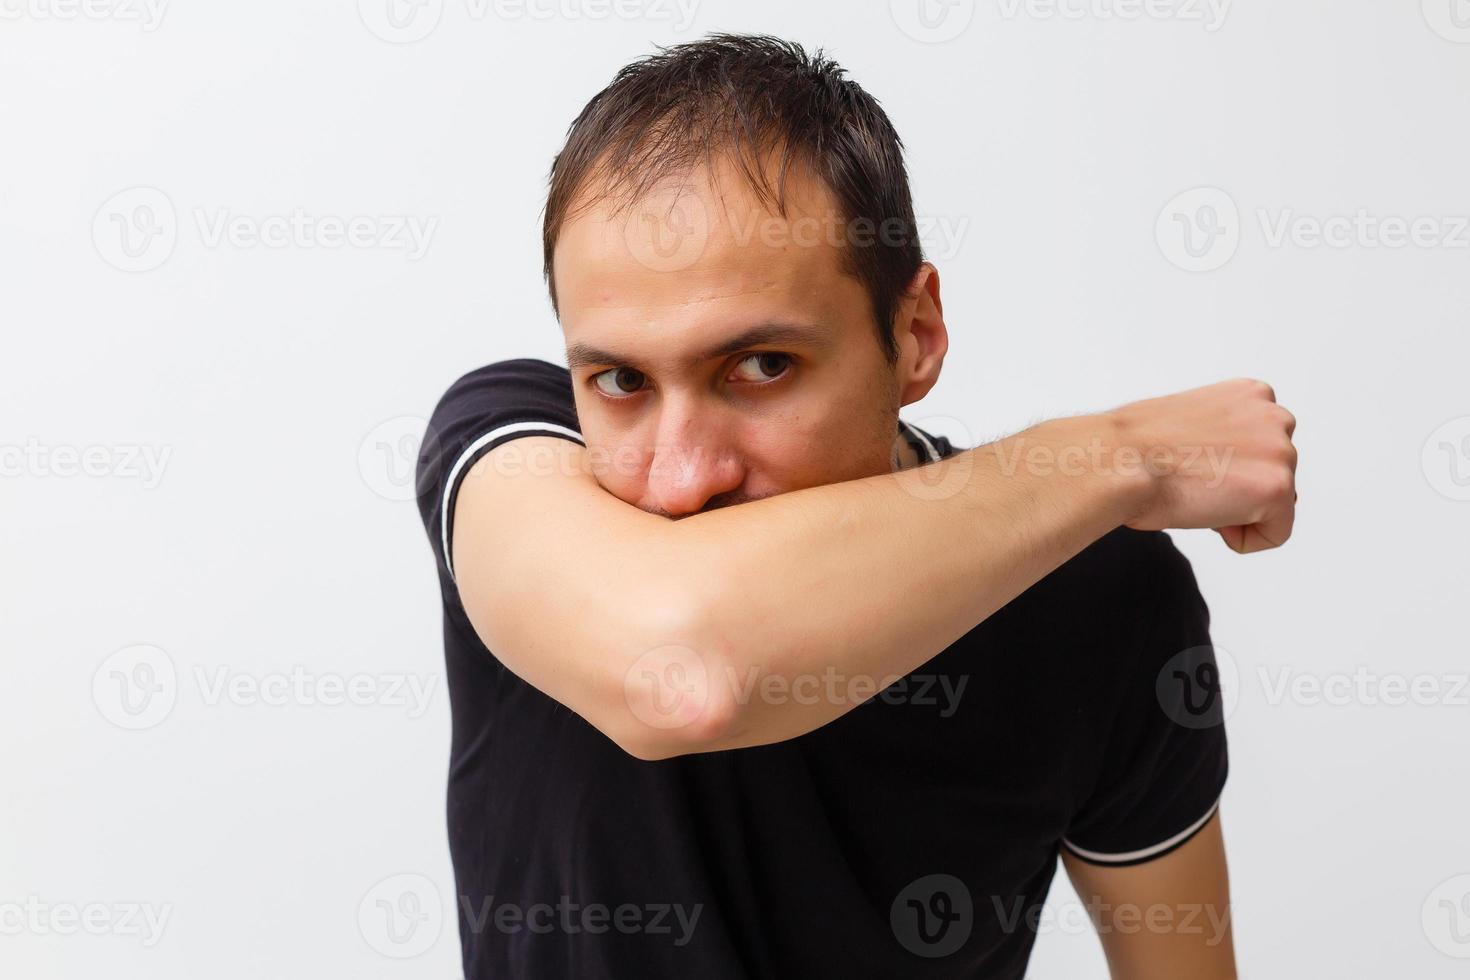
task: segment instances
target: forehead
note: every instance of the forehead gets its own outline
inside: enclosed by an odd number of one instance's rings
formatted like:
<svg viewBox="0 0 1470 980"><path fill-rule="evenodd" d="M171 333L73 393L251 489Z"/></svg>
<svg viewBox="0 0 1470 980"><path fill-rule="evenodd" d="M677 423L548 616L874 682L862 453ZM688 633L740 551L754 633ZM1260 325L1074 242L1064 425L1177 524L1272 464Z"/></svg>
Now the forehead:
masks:
<svg viewBox="0 0 1470 980"><path fill-rule="evenodd" d="M665 180L631 203L601 198L592 190L574 205L558 239L553 264L559 311L568 344L614 342L648 351L655 345L673 356L686 345L705 345L717 335L768 322L799 322L839 329L865 309L866 295L859 282L843 271L844 224L831 193L817 177L797 168L790 173L784 192L784 215L773 209L737 170L726 164Z"/></svg>

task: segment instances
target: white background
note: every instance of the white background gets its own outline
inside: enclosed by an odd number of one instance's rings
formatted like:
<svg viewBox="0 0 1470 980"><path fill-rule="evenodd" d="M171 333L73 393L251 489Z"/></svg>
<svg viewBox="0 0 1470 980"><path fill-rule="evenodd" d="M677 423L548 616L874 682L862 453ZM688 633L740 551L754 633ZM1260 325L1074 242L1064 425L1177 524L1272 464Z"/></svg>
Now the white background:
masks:
<svg viewBox="0 0 1470 980"><path fill-rule="evenodd" d="M1244 374L1268 379L1300 420L1300 513L1295 538L1280 552L1238 558L1208 532L1179 532L1240 678L1229 696L1232 773L1224 804L1242 973L1254 977L1461 977L1470 951L1470 724L1466 630L1470 512L1470 230L1470 5L1460 0L1257 0L1214 9L1200 2L929 0L927 28L910 0L812 3L702 0L687 24L670 1L628 0L612 11L563 0L429 2L395 31L382 1L141 4L0 0L0 555L0 731L0 973L8 977L458 977L443 806L448 739L436 578L406 477L418 428L447 383L468 369L507 356L561 357L560 337L540 280L539 216L547 167L573 115L628 59L715 30L770 32L828 49L885 105L906 142L918 212L959 242L928 242L942 275L953 347L938 389L904 416L962 440L984 441L1035 421ZM1048 979L1104 975L1096 940L1072 916L1040 938L1031 974ZM368 703L328 705L217 688L292 676L318 684L360 678ZM297 212L328 229L278 247L213 236L223 218L247 230ZM424 898L422 927L407 946L383 937L377 900L405 889ZM369 244L325 246L331 222L366 217ZM1311 222L1366 215L1335 247L1310 240ZM118 700L141 659L154 668L155 701ZM394 215L433 229L421 256L390 234ZM1421 241L1393 247L1371 222L1419 219ZM390 684L407 677L431 686L423 713ZM169 916L159 936L126 915L130 902ZM1279 682L1299 677L1347 687L1277 696ZM101 934L57 934L91 905ZM1420 703L1395 703L1394 679L1420 685ZM1052 906L1076 901L1059 875Z"/></svg>

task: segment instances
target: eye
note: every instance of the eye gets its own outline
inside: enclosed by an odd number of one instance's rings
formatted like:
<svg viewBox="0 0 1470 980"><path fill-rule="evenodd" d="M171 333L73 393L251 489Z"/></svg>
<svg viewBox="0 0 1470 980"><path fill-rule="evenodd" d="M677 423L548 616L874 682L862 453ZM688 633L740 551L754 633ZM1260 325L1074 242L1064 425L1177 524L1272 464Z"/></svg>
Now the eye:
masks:
<svg viewBox="0 0 1470 980"><path fill-rule="evenodd" d="M646 379L643 373L631 368L624 367L601 372L593 377L593 382L603 394L615 398L625 398L641 389Z"/></svg>
<svg viewBox="0 0 1470 980"><path fill-rule="evenodd" d="M789 368L792 360L791 355L777 352L761 352L746 356L736 365L736 373L742 380L758 383L769 382L783 375Z"/></svg>

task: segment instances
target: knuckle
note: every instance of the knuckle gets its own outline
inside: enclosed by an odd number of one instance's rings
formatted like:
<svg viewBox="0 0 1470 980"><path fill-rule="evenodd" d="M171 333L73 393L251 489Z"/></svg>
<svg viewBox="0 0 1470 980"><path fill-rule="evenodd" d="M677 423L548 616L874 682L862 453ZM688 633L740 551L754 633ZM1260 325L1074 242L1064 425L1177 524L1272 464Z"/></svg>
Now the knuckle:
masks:
<svg viewBox="0 0 1470 980"><path fill-rule="evenodd" d="M1290 468L1283 468L1275 474L1269 486L1272 497L1279 500L1290 500L1294 492L1294 479Z"/></svg>

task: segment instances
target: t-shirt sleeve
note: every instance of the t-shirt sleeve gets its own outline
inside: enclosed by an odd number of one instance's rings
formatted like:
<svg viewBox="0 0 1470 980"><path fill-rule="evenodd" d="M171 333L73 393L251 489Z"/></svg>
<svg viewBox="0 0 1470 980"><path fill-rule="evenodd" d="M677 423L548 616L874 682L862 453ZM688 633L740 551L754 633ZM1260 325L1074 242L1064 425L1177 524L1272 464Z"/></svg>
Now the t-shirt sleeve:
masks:
<svg viewBox="0 0 1470 980"><path fill-rule="evenodd" d="M1123 682L1095 786L1074 814L1062 845L1075 856L1093 863L1122 866L1160 858L1188 841L1213 818L1227 776L1228 762L1224 720L1227 693L1220 680L1220 663L1209 636L1209 612L1187 559L1162 531L1149 536L1157 553L1150 562L1154 599L1136 633L1141 637Z"/></svg>
<svg viewBox="0 0 1470 980"><path fill-rule="evenodd" d="M582 443L568 369L535 358L500 361L469 373L454 383L439 401L427 425L417 463L417 492L419 509L442 574L452 583L454 579L450 546L455 498L465 475L479 458L509 440L527 436L554 436Z"/></svg>

